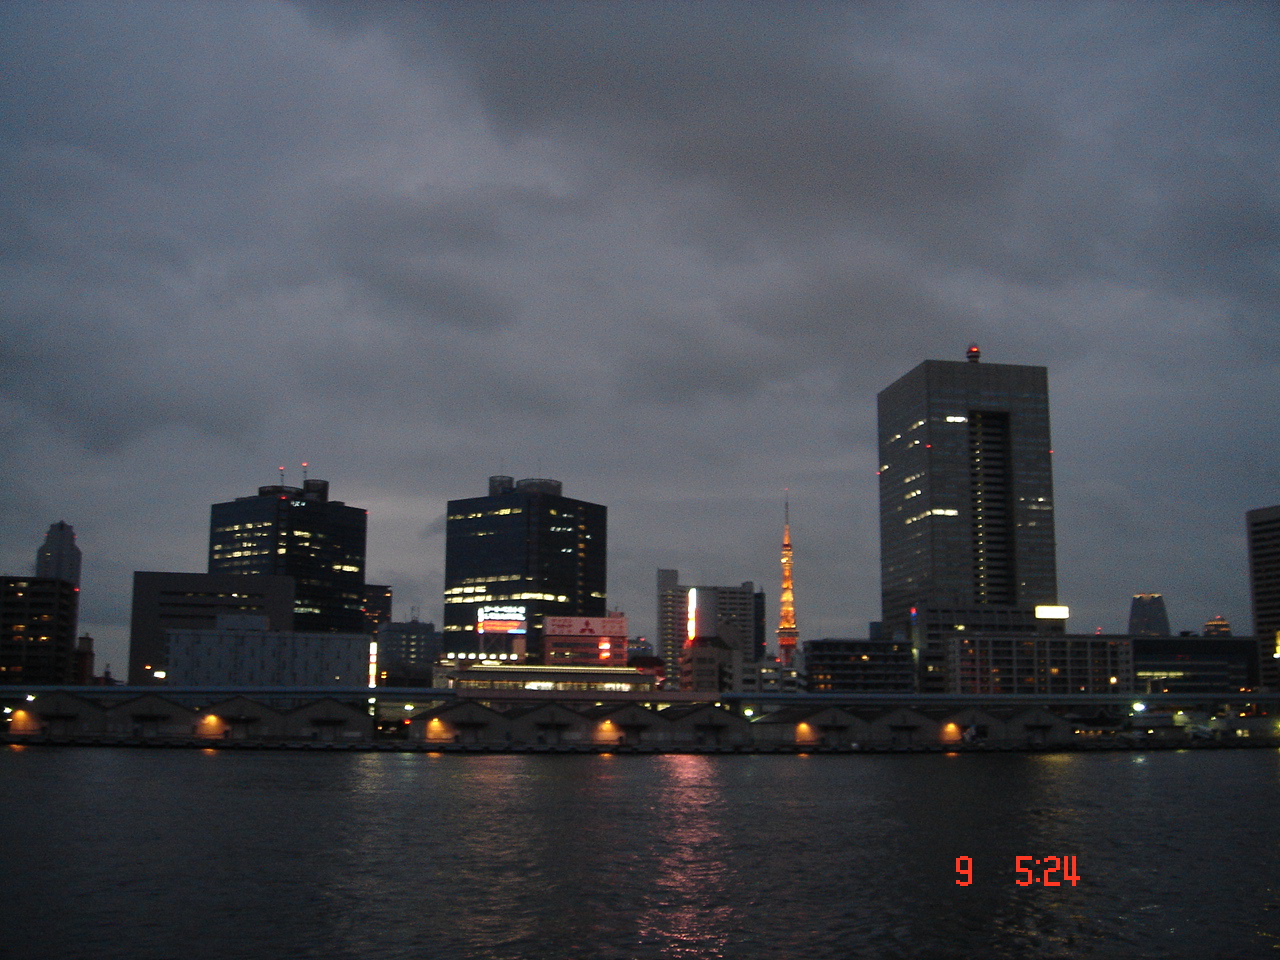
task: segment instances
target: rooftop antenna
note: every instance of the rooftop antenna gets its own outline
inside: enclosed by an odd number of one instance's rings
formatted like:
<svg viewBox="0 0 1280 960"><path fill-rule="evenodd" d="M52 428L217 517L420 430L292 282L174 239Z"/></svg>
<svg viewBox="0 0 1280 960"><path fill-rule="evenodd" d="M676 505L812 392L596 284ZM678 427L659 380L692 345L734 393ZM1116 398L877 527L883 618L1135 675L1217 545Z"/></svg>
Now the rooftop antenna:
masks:
<svg viewBox="0 0 1280 960"><path fill-rule="evenodd" d="M309 465L308 462L302 462L304 486L306 482L308 477L308 473L307 469Z"/></svg>
<svg viewBox="0 0 1280 960"><path fill-rule="evenodd" d="M285 468L283 465L278 468L280 477L279 478L280 482L280 486L284 487L285 483Z"/></svg>

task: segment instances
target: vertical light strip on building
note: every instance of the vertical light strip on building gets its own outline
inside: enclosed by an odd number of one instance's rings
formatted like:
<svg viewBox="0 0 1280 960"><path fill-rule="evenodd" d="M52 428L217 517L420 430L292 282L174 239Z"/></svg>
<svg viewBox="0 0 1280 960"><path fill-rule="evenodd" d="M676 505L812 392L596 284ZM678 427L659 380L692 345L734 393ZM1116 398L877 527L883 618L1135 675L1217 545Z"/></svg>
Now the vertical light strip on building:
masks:
<svg viewBox="0 0 1280 960"><path fill-rule="evenodd" d="M688 590L687 617L687 645L692 645L697 635L697 591L695 587Z"/></svg>

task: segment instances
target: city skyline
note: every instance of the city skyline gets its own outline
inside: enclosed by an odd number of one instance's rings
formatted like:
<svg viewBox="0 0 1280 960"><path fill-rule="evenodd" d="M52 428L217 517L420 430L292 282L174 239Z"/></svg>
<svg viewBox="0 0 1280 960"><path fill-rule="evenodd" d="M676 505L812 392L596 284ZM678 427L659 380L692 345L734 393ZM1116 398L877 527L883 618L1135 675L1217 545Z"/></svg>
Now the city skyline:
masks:
<svg viewBox="0 0 1280 960"><path fill-rule="evenodd" d="M98 664L123 674L132 572L204 570L208 506L279 481L300 482L302 460L369 516L368 581L395 587L395 617L442 621L445 504L486 476L553 477L610 512L609 601L651 635L654 570L676 568L689 583L762 583L776 622L779 509L789 488L801 638L862 635L879 614L875 394L925 359L956 360L977 340L986 362L1047 366L1053 409L1059 600L1073 608L1069 630L1122 632L1133 593L1163 593L1175 634L1223 613L1239 635L1251 626L1244 513L1280 502L1276 314L1278 25L1263 6L1171 4L1137 17L1127 5L629 5L506 5L499 23L484 5L377 6L273 3L4 6L4 128L3 443L0 572L23 575L51 522L74 525L84 558L80 627L99 639Z"/></svg>

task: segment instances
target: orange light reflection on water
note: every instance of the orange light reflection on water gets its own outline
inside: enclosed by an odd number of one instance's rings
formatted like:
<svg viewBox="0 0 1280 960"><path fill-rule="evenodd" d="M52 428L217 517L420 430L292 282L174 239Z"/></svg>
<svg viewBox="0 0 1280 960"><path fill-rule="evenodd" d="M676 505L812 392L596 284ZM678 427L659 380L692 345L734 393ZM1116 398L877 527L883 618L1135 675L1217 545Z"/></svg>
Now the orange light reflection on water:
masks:
<svg viewBox="0 0 1280 960"><path fill-rule="evenodd" d="M733 908L725 906L733 879L724 858L726 838L720 821L724 798L714 762L704 755L674 754L662 756L658 767L667 783L663 793L670 808L656 814L671 826L669 840L657 862L651 888L652 892L637 920L637 932L642 942L662 943L667 957L703 957L720 955L727 946L736 921Z"/></svg>

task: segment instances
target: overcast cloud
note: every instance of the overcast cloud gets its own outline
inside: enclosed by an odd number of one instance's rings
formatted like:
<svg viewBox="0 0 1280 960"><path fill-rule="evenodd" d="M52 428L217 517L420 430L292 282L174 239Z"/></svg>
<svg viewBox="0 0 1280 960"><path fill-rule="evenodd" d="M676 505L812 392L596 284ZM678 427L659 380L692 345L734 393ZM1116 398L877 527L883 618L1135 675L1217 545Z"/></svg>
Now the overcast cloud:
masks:
<svg viewBox="0 0 1280 960"><path fill-rule="evenodd" d="M862 635L879 613L875 393L925 358L957 359L977 340L987 361L1047 365L1052 399L1060 590L1076 631L1123 630L1133 591L1163 591L1176 629L1196 630L1215 613L1250 629L1243 513L1279 501L1277 304L1280 221L1280 19L1273 4L991 3L11 3L0 9L0 189L0 570L26 574L50 522L72 522L84 554L82 622L117 675L124 673L132 571L204 569L209 503L251 493L307 460L339 499L370 510L369 580L394 585L397 618L441 619L444 502L484 493L490 473L560 478L567 494L610 507L610 598L643 634L653 630L655 568L677 567L686 583L763 583L775 618L783 491L790 490L801 637Z"/></svg>

